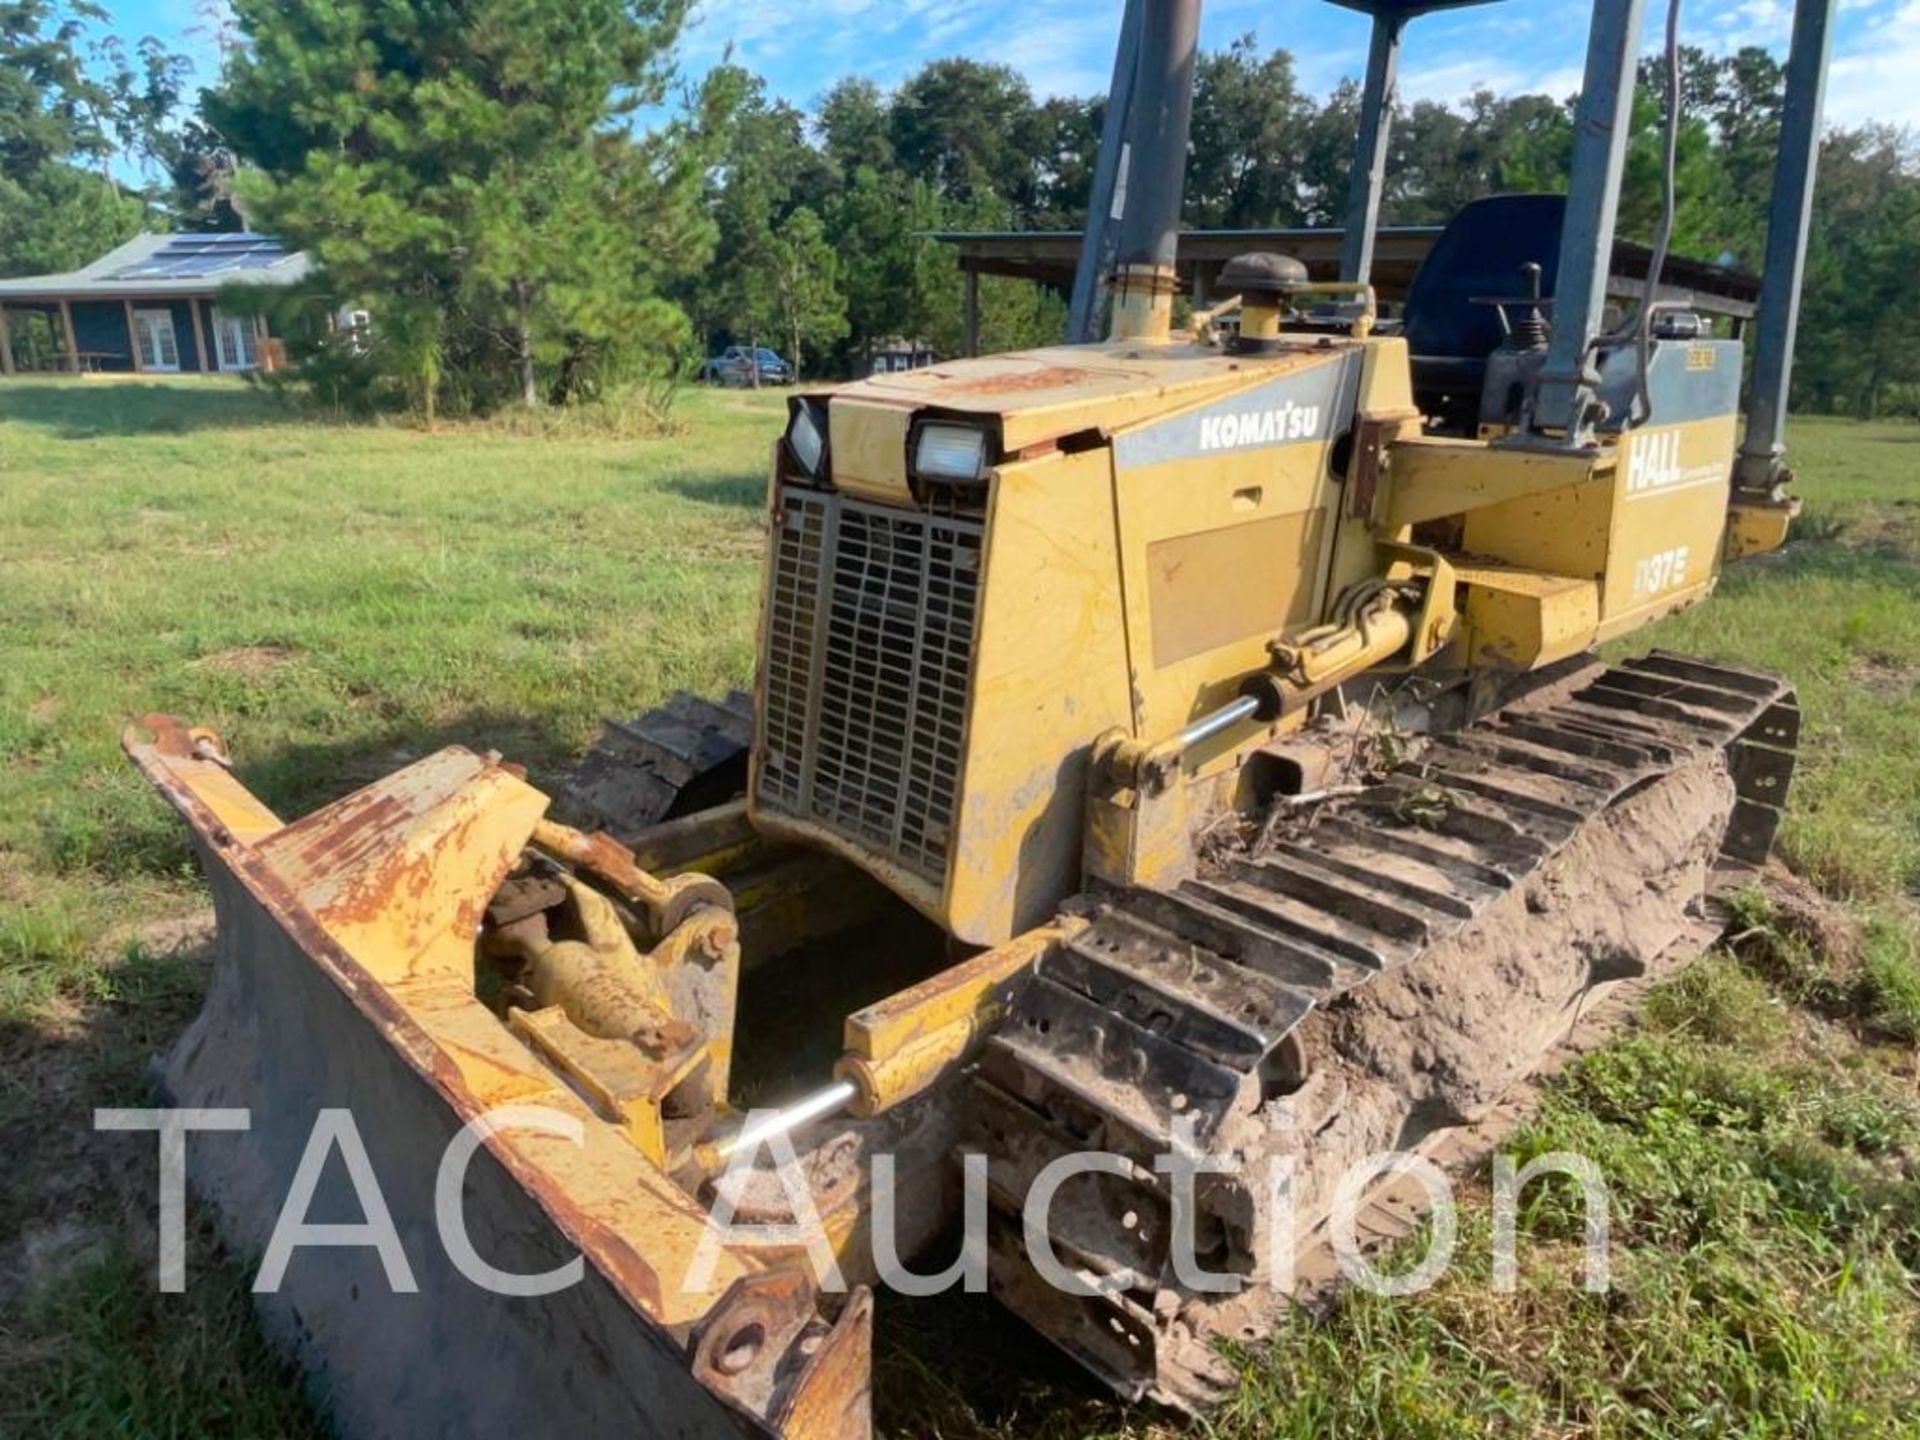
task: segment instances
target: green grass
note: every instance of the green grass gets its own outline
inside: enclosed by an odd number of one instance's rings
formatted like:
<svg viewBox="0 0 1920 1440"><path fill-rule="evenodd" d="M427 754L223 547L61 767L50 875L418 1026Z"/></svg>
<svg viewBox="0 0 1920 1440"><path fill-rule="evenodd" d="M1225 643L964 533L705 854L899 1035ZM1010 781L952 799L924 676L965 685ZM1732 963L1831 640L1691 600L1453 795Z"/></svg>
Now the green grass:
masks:
<svg viewBox="0 0 1920 1440"><path fill-rule="evenodd" d="M253 1435L283 1431L298 1402L250 1332L243 1286L210 1278L182 1299L151 1293L151 1242L121 1233L129 1203L108 1176L130 1151L88 1143L91 1105L138 1102L146 1058L168 1045L196 1008L205 975L160 943L168 919L206 906L180 827L118 753L125 720L158 709L218 727L239 755L242 778L280 812L295 816L450 740L498 749L549 780L587 743L603 714L637 712L681 686L713 691L747 678L766 454L783 410L778 396L689 395L680 436L643 442L596 438L520 439L482 428L443 430L319 424L238 383L16 382L0 384L0 949L0 1143L10 1162L0 1193L0 1434Z"/></svg>
<svg viewBox="0 0 1920 1440"><path fill-rule="evenodd" d="M1872 902L1920 893L1920 610L1912 601L1920 551L1920 428L1801 420L1793 426L1792 451L1806 505L1795 542L1784 551L1729 569L1713 602L1658 626L1652 644L1776 669L1796 681L1807 724L1795 801L1782 837L1783 853L1796 869L1831 895Z"/></svg>
<svg viewBox="0 0 1920 1440"><path fill-rule="evenodd" d="M765 451L780 422L778 397L689 396L684 435L645 442L317 424L240 385L20 382L0 386L0 1035L0 1414L0 1434L301 1435L311 1425L293 1383L250 1325L243 1284L197 1234L188 1296L155 1295L144 1179L87 1135L87 1109L140 1095L145 1058L168 1044L198 1003L203 963L168 946L164 922L204 905L179 828L117 753L126 717L166 709L222 730L248 783L281 812L296 815L451 739L500 750L550 780L581 750L602 714L636 712L678 686L714 690L747 677ZM1593 1298L1574 1284L1580 1215L1554 1186L1529 1192L1519 1292L1489 1293L1485 1208L1469 1205L1450 1277L1414 1301L1351 1298L1238 1359L1247 1383L1230 1409L1203 1428L1105 1404L983 1301L887 1303L876 1362L880 1421L888 1434L997 1437L1141 1436L1920 1435L1920 943L1912 916L1920 881L1920 490L1920 430L1798 421L1792 436L1809 510L1789 551L1730 571L1715 601L1633 640L1779 668L1796 681L1809 723L1784 852L1818 888L1855 906L1860 930L1841 948L1762 896L1741 903L1742 938L1657 991L1642 1031L1591 1056L1561 1080L1517 1143L1523 1154L1577 1147L1600 1162L1617 1197L1615 1290Z"/></svg>
<svg viewBox="0 0 1920 1440"><path fill-rule="evenodd" d="M217 727L242 759L243 776L271 806L294 815L452 739L499 750L545 776L578 752L603 714L641 710L678 686L713 690L747 677L765 451L779 424L779 398L694 394L684 435L652 442L510 439L482 429L428 435L412 428L316 426L245 387L200 381L169 385L20 381L0 387L0 654L0 1016L27 1016L50 996L88 985L101 937L119 923L198 900L181 830L117 754L117 732L128 717L165 710Z"/></svg>
<svg viewBox="0 0 1920 1440"><path fill-rule="evenodd" d="M141 1249L119 1238L79 1262L54 1286L47 1286L28 1309L27 1325L40 1335L57 1338L57 1349L29 1365L35 1385L7 1418L18 1433L54 1440L88 1440L107 1435L167 1437L321 1437L325 1432L301 1397L297 1380L252 1323L247 1276L220 1260L203 1223L188 1246L194 1296L190 1304L155 1291L151 1269L152 1235L143 1236Z"/></svg>

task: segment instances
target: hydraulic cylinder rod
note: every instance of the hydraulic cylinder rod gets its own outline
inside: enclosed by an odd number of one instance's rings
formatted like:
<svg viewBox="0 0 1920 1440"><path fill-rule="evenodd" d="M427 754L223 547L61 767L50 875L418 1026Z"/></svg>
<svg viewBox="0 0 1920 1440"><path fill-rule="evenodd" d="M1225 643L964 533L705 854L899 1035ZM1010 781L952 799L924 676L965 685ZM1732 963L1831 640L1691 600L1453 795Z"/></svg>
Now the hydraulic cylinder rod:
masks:
<svg viewBox="0 0 1920 1440"><path fill-rule="evenodd" d="M1231 728L1242 720L1252 718L1261 706L1256 698L1243 696L1230 703L1191 723L1173 738L1173 747L1182 753Z"/></svg>
<svg viewBox="0 0 1920 1440"><path fill-rule="evenodd" d="M750 1153L769 1140L788 1133L814 1120L841 1112L853 1104L860 1092L856 1083L849 1079L837 1081L786 1107L761 1115L730 1134L718 1137L712 1143L713 1152L725 1160L740 1152Z"/></svg>
<svg viewBox="0 0 1920 1440"><path fill-rule="evenodd" d="M1195 720L1159 743L1147 744L1115 731L1095 743L1095 761L1110 783L1142 786L1156 791L1169 783L1185 754L1206 741L1249 722L1269 723L1286 716L1368 668L1387 661L1409 645L1416 616L1393 591L1381 589L1345 623L1327 625L1271 646L1276 663L1243 678L1239 697Z"/></svg>

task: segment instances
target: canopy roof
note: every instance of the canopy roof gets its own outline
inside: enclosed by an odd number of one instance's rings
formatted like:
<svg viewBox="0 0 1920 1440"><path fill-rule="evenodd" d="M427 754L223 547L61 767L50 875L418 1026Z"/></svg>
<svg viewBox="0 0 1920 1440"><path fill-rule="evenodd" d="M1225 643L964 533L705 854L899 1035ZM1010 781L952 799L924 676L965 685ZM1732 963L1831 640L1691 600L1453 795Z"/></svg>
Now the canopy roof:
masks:
<svg viewBox="0 0 1920 1440"><path fill-rule="evenodd" d="M1316 281L1337 278L1343 231L1338 228L1187 230L1179 233L1176 270L1190 289L1198 278L1205 293L1217 300L1217 272L1226 261L1245 252L1278 251L1302 260ZM1079 231L933 232L931 238L955 247L963 272L1026 278L1064 290L1072 284L1083 238ZM1759 289L1759 278L1734 269L1681 256L1668 256L1659 298L1690 303L1703 312L1744 320L1752 316ZM1419 264L1442 232L1440 226L1386 226L1379 230L1372 278L1383 300L1403 299ZM1622 298L1636 298L1642 291L1652 255L1644 246L1624 240L1615 243L1608 294Z"/></svg>
<svg viewBox="0 0 1920 1440"><path fill-rule="evenodd" d="M1431 11L1464 7L1468 5L1491 3L1491 0L1332 0L1333 4L1372 15L1386 14L1409 18Z"/></svg>

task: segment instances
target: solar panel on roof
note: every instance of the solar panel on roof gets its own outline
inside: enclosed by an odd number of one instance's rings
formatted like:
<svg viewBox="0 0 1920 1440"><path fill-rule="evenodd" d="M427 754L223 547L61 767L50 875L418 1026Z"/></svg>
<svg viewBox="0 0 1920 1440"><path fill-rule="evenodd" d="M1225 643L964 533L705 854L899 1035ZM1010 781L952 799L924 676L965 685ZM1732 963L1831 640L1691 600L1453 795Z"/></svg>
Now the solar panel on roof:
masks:
<svg viewBox="0 0 1920 1440"><path fill-rule="evenodd" d="M266 269L287 258L289 252L280 240L250 232L169 237L157 250L137 263L115 272L114 279L181 279L208 277L228 271Z"/></svg>

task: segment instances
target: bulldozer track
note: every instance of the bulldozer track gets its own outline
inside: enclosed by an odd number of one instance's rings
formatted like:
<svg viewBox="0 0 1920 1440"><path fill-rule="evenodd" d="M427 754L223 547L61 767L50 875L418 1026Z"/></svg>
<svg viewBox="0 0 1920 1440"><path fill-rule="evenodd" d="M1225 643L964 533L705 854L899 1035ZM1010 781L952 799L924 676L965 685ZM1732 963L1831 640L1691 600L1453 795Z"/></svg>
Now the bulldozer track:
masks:
<svg viewBox="0 0 1920 1440"><path fill-rule="evenodd" d="M583 828L602 830L628 846L661 820L731 799L744 791L754 723L751 696L735 690L718 702L681 690L662 705L626 721L606 719L600 736L555 801L556 817Z"/></svg>
<svg viewBox="0 0 1920 1440"><path fill-rule="evenodd" d="M1048 950L970 1079L969 1122L960 1149L989 1155L991 1288L1017 1313L1128 1397L1192 1402L1205 1378L1155 1358L1183 1297L1168 1274L1172 1195L1154 1160L1182 1146L1205 1151L1246 1096L1283 1091L1301 1072L1295 1031L1310 1014L1358 986L1408 965L1536 872L1590 821L1710 749L1724 749L1737 800L1720 850L1725 861L1756 866L1768 856L1791 775L1801 719L1792 690L1775 676L1656 651L1559 692L1521 700L1431 744L1360 795L1325 801L1302 832L1217 862L1169 891L1104 891L1077 902L1091 923ZM1049 1161L1095 1150L1122 1157L1095 1204L1054 1204L1048 1233L1059 1260L1086 1280L1087 1295L1065 1295L1036 1274L1023 1245L1022 1203L1034 1178Z"/></svg>

